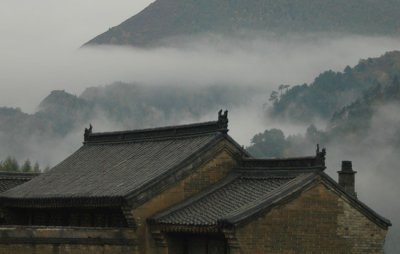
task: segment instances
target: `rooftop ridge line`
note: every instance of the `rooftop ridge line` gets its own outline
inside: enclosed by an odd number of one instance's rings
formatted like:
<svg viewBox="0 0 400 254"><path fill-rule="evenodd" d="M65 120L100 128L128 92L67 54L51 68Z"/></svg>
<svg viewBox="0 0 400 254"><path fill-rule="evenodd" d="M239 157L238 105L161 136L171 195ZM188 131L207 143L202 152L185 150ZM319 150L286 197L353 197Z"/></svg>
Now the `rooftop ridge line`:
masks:
<svg viewBox="0 0 400 254"><path fill-rule="evenodd" d="M174 137L180 137L191 136L210 133L214 133L219 132L225 134L229 131L228 128L228 111L226 110L223 114L221 109L218 113L218 120L200 123L188 124L164 127L133 130L112 132L105 132L93 133L93 126L90 124L89 128L85 128L84 135L84 143L99 142L117 142L135 140L147 140L163 138Z"/></svg>
<svg viewBox="0 0 400 254"><path fill-rule="evenodd" d="M287 158L273 158L263 159L247 158L243 158L241 163L240 168L283 168L297 168L301 167L306 168L325 168L325 163L326 149L322 149L320 152L319 145L317 145L316 155L314 156L297 157Z"/></svg>

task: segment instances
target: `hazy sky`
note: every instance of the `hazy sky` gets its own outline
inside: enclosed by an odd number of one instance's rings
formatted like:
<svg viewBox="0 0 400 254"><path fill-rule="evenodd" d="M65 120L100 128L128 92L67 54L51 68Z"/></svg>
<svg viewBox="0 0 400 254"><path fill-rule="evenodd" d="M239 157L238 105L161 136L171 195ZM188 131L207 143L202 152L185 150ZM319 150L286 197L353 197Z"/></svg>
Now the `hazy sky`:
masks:
<svg viewBox="0 0 400 254"><path fill-rule="evenodd" d="M10 50L17 48L21 48L21 50L45 50L51 48L63 49L65 50L77 48L84 42L105 31L110 27L118 24L137 13L152 2L152 0L120 0L116 1L104 0L38 0L34 1L26 0L1 0L0 17L1 51Z"/></svg>
<svg viewBox="0 0 400 254"><path fill-rule="evenodd" d="M204 39L196 38L196 43L183 49L171 48L161 48L153 50L128 49L79 50L80 46L95 36L120 23L137 13L153 1L147 0L120 0L116 1L96 0L35 0L2 0L0 11L0 106L20 107L27 112L34 112L37 105L51 90L62 89L78 95L86 87L104 85L117 81L150 83L161 82L188 85L198 85L219 82L245 84L262 84L274 88L282 83L295 84L312 81L315 76L326 69L341 70L348 64L355 65L360 58L378 56L389 50L398 48L398 40L383 38L348 37L331 39L320 36L312 36L308 39L293 37L285 41L281 41L265 37L239 39L213 37Z"/></svg>
<svg viewBox="0 0 400 254"><path fill-rule="evenodd" d="M104 0L38 0L34 1L28 0L1 0L0 19L0 105L19 106L28 110L43 96L50 87L47 83L56 81L47 79L46 76L59 75L58 71L48 67L65 63L66 59L85 42L137 13L152 2L152 0L120 0L116 1ZM28 90L32 95L21 101L18 96L22 90L25 94ZM33 92L34 88L40 91ZM54 87L59 88L55 83Z"/></svg>

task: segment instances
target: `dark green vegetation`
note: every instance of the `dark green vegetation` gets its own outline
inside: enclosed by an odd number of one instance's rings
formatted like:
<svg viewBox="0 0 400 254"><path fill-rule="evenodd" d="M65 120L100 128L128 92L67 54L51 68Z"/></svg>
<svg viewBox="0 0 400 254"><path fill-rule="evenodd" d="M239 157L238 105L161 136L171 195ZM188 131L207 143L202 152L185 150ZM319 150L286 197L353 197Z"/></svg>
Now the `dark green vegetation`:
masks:
<svg viewBox="0 0 400 254"><path fill-rule="evenodd" d="M307 123L319 118L325 120L330 119L334 113L358 99L366 91L379 85L386 85L390 83L394 77L400 76L400 52L397 51L388 53L378 58L370 58L365 60L361 60L354 68L346 67L344 72L339 72L327 71L319 75L312 84L296 85L288 89L281 85L278 91L273 92L269 98L273 102L273 106L270 112L272 116L280 118L287 118L293 121L297 121ZM375 92L371 91L372 95Z"/></svg>
<svg viewBox="0 0 400 254"><path fill-rule="evenodd" d="M400 52L394 51L377 58L361 60L359 64L353 68L348 67L342 72L327 71L318 76L312 84L297 85L291 88L280 86L279 92L272 92L270 99L274 101L272 108L268 112L272 117L293 122L300 122L310 125L305 134L291 135L286 137L282 131L277 129L267 130L263 133L255 135L248 150L255 155L266 157L290 156L304 153L304 148L316 143L327 144L340 140L346 139L353 142L360 142L367 136L371 134L372 128L380 127L395 130L390 144L400 148L400 123L394 120L388 125L385 116L396 110L400 111ZM315 119L322 119L327 121L327 128L319 131L314 125ZM383 120L375 120L378 116Z"/></svg>
<svg viewBox="0 0 400 254"><path fill-rule="evenodd" d="M234 34L244 29L261 30L280 34L292 32L300 33L309 32L318 32L345 33L371 35L397 35L400 30L400 20L397 16L400 12L400 2L396 0L344 0L326 1L304 0L295 1L291 0L210 0L157 0L138 14L89 41L87 45L111 44L120 45L149 46L159 44L162 40L172 37L206 32L217 33Z"/></svg>
<svg viewBox="0 0 400 254"><path fill-rule="evenodd" d="M331 136L337 137L340 136L345 137L351 135L361 138L366 135L367 135L373 122L373 118L378 114L380 109L385 108L389 111L391 108L394 109L400 110L400 83L398 77L394 77L392 81L386 85L379 84L368 90L359 98L355 102L335 113L329 123L327 131L329 132ZM396 126L390 125L385 128L397 128L396 135L394 136L392 141L395 145L400 147L400 126ZM386 113L389 116L391 112Z"/></svg>
<svg viewBox="0 0 400 254"><path fill-rule="evenodd" d="M313 147L317 144L321 143L325 144L327 140L326 133L319 130L313 125L309 126L306 131L305 135L299 134L286 136L282 130L278 129L274 129L266 130L262 133L256 134L251 141L251 145L247 149L252 155L259 158L266 157L286 157L304 155L309 155L310 153L308 149Z"/></svg>
<svg viewBox="0 0 400 254"><path fill-rule="evenodd" d="M15 158L8 156L4 161L0 161L0 171L9 172L22 172L26 173L33 172L39 172L43 171L41 170L38 162L35 162L34 166L28 158L21 166ZM48 170L48 168L45 168L44 171Z"/></svg>

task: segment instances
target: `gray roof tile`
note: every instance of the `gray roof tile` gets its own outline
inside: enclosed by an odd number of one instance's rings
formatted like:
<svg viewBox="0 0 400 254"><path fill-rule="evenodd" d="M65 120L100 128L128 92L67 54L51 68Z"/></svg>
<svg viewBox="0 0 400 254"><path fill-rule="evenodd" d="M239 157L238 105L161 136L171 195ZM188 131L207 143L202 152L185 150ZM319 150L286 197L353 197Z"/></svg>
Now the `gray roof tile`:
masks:
<svg viewBox="0 0 400 254"><path fill-rule="evenodd" d="M231 178L216 186L211 191L202 193L198 196L166 211L155 216L153 219L156 223L191 226L215 226L218 220L225 217L230 214L245 209L251 204L265 198L271 192L294 179L294 176L257 176L247 177L243 175Z"/></svg>
<svg viewBox="0 0 400 254"><path fill-rule="evenodd" d="M173 138L161 140L151 140L116 143L104 143L86 144L73 154L50 171L45 173L29 182L4 193L0 196L10 199L14 198L31 199L57 198L108 197L122 197L142 187L151 181L170 171L206 145L219 137L217 133L205 134L206 135Z"/></svg>
<svg viewBox="0 0 400 254"><path fill-rule="evenodd" d="M38 175L37 173L18 173L4 172L0 172L0 193L15 187L24 183L30 180Z"/></svg>

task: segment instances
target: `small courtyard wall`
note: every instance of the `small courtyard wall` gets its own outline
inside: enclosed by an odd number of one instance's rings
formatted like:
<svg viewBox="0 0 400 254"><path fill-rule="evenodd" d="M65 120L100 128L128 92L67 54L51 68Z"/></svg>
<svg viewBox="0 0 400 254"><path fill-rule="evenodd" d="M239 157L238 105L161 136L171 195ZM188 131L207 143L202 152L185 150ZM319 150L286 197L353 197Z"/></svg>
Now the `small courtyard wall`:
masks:
<svg viewBox="0 0 400 254"><path fill-rule="evenodd" d="M284 253L353 253L355 254L382 253L387 230L377 225L356 209L343 197L335 193L328 187L323 182L319 182L308 189L295 199L285 204L274 208L267 213L236 229L236 236L240 251L236 252L241 254Z"/></svg>
<svg viewBox="0 0 400 254"><path fill-rule="evenodd" d="M0 253L3 254L100 254L116 254L135 253L137 244L134 230L128 229L81 228L39 227L17 227L8 226L0 228Z"/></svg>

